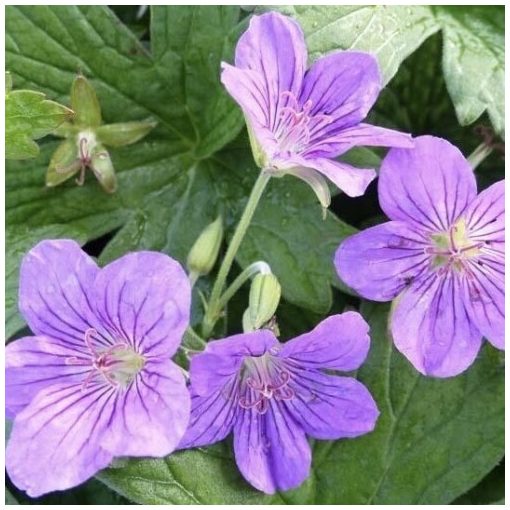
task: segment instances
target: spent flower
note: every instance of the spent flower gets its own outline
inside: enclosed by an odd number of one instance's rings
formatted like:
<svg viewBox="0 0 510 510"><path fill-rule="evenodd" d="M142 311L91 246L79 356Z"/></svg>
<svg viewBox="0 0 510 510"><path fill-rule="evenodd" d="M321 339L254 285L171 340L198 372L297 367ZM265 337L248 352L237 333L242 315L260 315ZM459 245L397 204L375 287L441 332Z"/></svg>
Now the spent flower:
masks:
<svg viewBox="0 0 510 510"><path fill-rule="evenodd" d="M52 491L66 489L82 483L119 456L165 456L172 452L183 436L189 420L190 398L181 369L169 359L176 351L189 322L191 291L187 276L179 264L168 256L153 252L139 252L126 255L101 269L72 240L57 240L40 242L23 258L20 281L20 309L35 336L26 337L13 342L6 347L6 415L14 421L6 452L6 468L13 483L33 497Z"/></svg>
<svg viewBox="0 0 510 510"><path fill-rule="evenodd" d="M283 344L267 329L232 336L221 340L209 342L204 352L192 357L190 370L192 403L190 426L180 446L186 448L207 445L220 441L233 431L235 459L241 472L248 482L261 491L271 494L278 490L288 490L301 484L309 474L311 463L311 450L306 435L322 440L354 437L373 431L378 415L378 409L370 393L365 386L353 378L327 374L322 369L349 371L357 369L364 361L369 348L368 325L357 312L348 312L327 318L313 330Z"/></svg>
<svg viewBox="0 0 510 510"><path fill-rule="evenodd" d="M337 250L335 264L340 278L364 297L376 301L389 301L396 298L390 320L390 327L396 346L421 373L439 377L454 376L469 367L476 357L484 336L498 349L504 349L504 182L499 181L477 195L476 180L471 167L458 149L445 140L429 136L415 138L414 150L392 149L382 163L379 180L379 200L382 208L391 221L368 229L347 239Z"/></svg>
<svg viewBox="0 0 510 510"><path fill-rule="evenodd" d="M155 127L156 123L149 120L110 124L103 125L100 105L95 90L87 79L82 75L78 75L73 82L71 90L71 107L74 112L73 122L64 123L53 134L67 138L59 146L53 155L48 168L46 179L46 185L52 187L60 184L80 172L76 181L78 185L84 185L86 169L90 168L101 185L107 192L112 193L116 191L117 183L115 172L109 153L105 146L117 147L137 142L145 136Z"/></svg>
<svg viewBox="0 0 510 510"><path fill-rule="evenodd" d="M307 51L302 30L294 20L278 13L272 12L251 18L249 28L240 38L235 51L235 67L223 62L221 79L229 93L240 105L245 115L256 163L273 175L292 174L306 181L314 190L323 206L329 205L330 195L324 176L350 196L360 196L376 175L373 169L361 170L334 159L355 146L366 145L396 147L412 147L410 135L362 123L377 98L382 87L377 60L366 52L340 51L329 54L317 60L307 70Z"/></svg>

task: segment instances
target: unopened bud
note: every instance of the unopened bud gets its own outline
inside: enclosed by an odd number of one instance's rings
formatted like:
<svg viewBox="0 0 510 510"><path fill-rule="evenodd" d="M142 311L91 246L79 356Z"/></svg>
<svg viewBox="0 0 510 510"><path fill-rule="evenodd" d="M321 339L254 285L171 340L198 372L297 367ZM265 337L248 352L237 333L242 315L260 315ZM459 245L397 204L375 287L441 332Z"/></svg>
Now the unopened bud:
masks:
<svg viewBox="0 0 510 510"><path fill-rule="evenodd" d="M223 225L222 218L220 215L217 219L206 227L195 242L189 253L187 260L187 267L190 273L196 276L208 274L212 269L217 259L223 236Z"/></svg>
<svg viewBox="0 0 510 510"><path fill-rule="evenodd" d="M259 329L265 324L273 318L279 303L281 295L281 287L275 275L271 273L259 273L254 278L250 289L249 300L249 306L247 310L247 316L245 320L243 316L243 325L245 324L253 330Z"/></svg>

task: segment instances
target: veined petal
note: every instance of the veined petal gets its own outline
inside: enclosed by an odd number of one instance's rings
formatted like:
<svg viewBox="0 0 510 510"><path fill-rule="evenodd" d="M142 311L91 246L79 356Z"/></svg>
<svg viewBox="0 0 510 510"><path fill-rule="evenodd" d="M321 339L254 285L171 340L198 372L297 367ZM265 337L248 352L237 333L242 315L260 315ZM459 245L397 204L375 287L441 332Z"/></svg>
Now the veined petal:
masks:
<svg viewBox="0 0 510 510"><path fill-rule="evenodd" d="M161 361L148 361L126 391L118 394L114 407L114 413L110 420L101 442L101 446L115 456L147 456L162 457L171 453L182 439L189 421L190 409L190 398L182 372L175 364L168 360Z"/></svg>
<svg viewBox="0 0 510 510"><path fill-rule="evenodd" d="M466 227L469 233L468 235L471 240L486 242L490 248L502 253L504 252L504 241L505 237L504 224L504 215L505 211L504 196L504 191L505 181L503 180L492 185L488 188L481 192L465 211L464 216L466 220Z"/></svg>
<svg viewBox="0 0 510 510"><path fill-rule="evenodd" d="M92 367L71 365L66 363L67 359L80 356L81 352L74 349L67 343L40 336L42 337L25 337L10 343L5 349L5 378L6 416L12 419L27 406L41 390L54 384L64 383L69 384L83 382Z"/></svg>
<svg viewBox="0 0 510 510"><path fill-rule="evenodd" d="M92 259L85 254L76 242L69 240L47 240L39 243L29 251L22 261L20 272L19 307L30 328L35 334L52 338L84 353L88 353L84 339L86 329L99 327L92 311L92 286L99 269ZM109 344L108 339L100 339L103 343Z"/></svg>
<svg viewBox="0 0 510 510"><path fill-rule="evenodd" d="M311 463L311 450L304 433L284 405L271 401L265 414L261 414L253 409L244 410L238 414L238 418L234 427L234 448L236 462L241 472L248 482L256 488L268 494L272 494L279 490L284 491L299 486L309 475Z"/></svg>
<svg viewBox="0 0 510 510"><path fill-rule="evenodd" d="M238 392L239 381L236 375L232 376L224 387L204 397L194 394L192 396L192 406L189 426L178 448L189 448L208 445L222 440L231 432L238 409Z"/></svg>
<svg viewBox="0 0 510 510"><path fill-rule="evenodd" d="M312 189L321 205L324 209L328 208L331 202L331 196L327 182L320 173L313 169L301 166L297 166L284 171L282 172L284 173L295 176L308 184Z"/></svg>
<svg viewBox="0 0 510 510"><path fill-rule="evenodd" d="M94 297L97 315L113 336L129 342L137 351L155 356L173 356L189 323L191 296L191 287L186 274L178 262L166 255L154 252L134 252L126 255L109 264L101 270L94 282Z"/></svg>
<svg viewBox="0 0 510 510"><path fill-rule="evenodd" d="M90 384L85 390L81 384L57 384L41 390L27 407L16 416L6 452L6 468L12 482L21 490L25 490L30 497L36 497L49 492L68 489L82 483L107 466L112 459L112 454L101 447L101 437L112 415L115 392L108 385Z"/></svg>
<svg viewBox="0 0 510 510"><path fill-rule="evenodd" d="M414 149L391 149L382 163L379 178L379 199L382 209L391 219L406 221L419 229L436 232L449 230L448 229L476 196L476 182L472 168L457 148L443 139L430 136L422 136L414 139Z"/></svg>
<svg viewBox="0 0 510 510"><path fill-rule="evenodd" d="M504 349L505 325L505 291L504 258L491 259L486 256L470 264L470 274L464 287L464 299L471 318L483 336L498 349Z"/></svg>
<svg viewBox="0 0 510 510"><path fill-rule="evenodd" d="M344 129L335 134L314 140L304 154L308 157L336 157L357 146L376 146L406 148L412 148L414 143L411 135L390 129L361 123L360 124Z"/></svg>
<svg viewBox="0 0 510 510"><path fill-rule="evenodd" d="M369 228L346 239L339 247L335 255L335 266L342 281L365 298L377 301L390 301L409 285L414 278L427 268L429 261L429 256L423 251L426 246L424 238L413 228L404 222L392 221Z"/></svg>
<svg viewBox="0 0 510 510"><path fill-rule="evenodd" d="M299 102L303 104L307 101L311 101L311 115L324 114L331 117L331 122L311 134L311 144L327 136L332 136L347 127L355 125L364 119L376 100L381 89L381 79L376 59L369 53L350 51L340 51L325 56L317 60L306 73Z"/></svg>
<svg viewBox="0 0 510 510"><path fill-rule="evenodd" d="M240 106L255 130L266 129L270 134L269 127L270 121L268 104L263 77L260 73L249 69L242 69L233 66L226 63L222 63L221 81L229 93Z"/></svg>
<svg viewBox="0 0 510 510"><path fill-rule="evenodd" d="M203 352L192 357L190 365L190 374L193 390L197 395L206 396L224 387L227 383L228 379L238 372L245 357L254 356L260 356L279 342L271 331L265 329L247 333L234 335L221 340L209 342Z"/></svg>
<svg viewBox="0 0 510 510"><path fill-rule="evenodd" d="M464 214L469 238L473 243L483 243L478 256L470 260L471 277L467 279L466 300L474 321L483 335L497 348L504 349L504 333L505 311L504 294L505 272L505 230L504 179L494 184L485 190L473 201Z"/></svg>
<svg viewBox="0 0 510 510"><path fill-rule="evenodd" d="M362 196L370 183L376 176L374 169L361 169L353 167L345 163L331 160L324 158L317 158L309 159L294 155L286 160L283 159L274 161L275 165L283 170L299 166L313 169L320 173L334 183L338 188L349 196L353 197Z"/></svg>
<svg viewBox="0 0 510 510"><path fill-rule="evenodd" d="M315 370L306 370L296 369L290 385L296 396L287 402L287 406L295 419L307 434L318 439L335 439L360 436L374 430L379 413L376 403L368 390L363 384L352 378L327 375Z"/></svg>
<svg viewBox="0 0 510 510"><path fill-rule="evenodd" d="M422 374L440 377L448 377L457 375L465 370L474 362L481 344L481 335L470 317L464 302L463 276L450 273L442 277L432 274L413 283L398 299L390 320L392 334L397 348Z"/></svg>
<svg viewBox="0 0 510 510"><path fill-rule="evenodd" d="M306 66L307 52L303 33L299 25L291 18L275 12L270 12L259 16L253 16L250 21L249 27L240 38L236 47L235 62L236 67L255 71L263 78L263 84L261 92L266 99L268 124L266 126L273 131L278 118L278 113L282 107L287 105L289 98L282 95L285 91L291 93L298 98Z"/></svg>
<svg viewBox="0 0 510 510"><path fill-rule="evenodd" d="M360 314L356 312L344 312L346 313L330 316L324 320L311 331L295 338L283 344L279 356L296 363L302 368L311 369L321 368L348 371L357 369L363 363L369 350L370 340L368 334L369 326Z"/></svg>

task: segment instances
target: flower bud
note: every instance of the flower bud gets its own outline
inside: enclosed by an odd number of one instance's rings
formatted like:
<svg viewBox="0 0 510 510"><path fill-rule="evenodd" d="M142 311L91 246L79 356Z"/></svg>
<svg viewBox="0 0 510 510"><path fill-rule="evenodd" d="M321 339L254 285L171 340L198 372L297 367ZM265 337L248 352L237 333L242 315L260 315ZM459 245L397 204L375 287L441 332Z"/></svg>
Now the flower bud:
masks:
<svg viewBox="0 0 510 510"><path fill-rule="evenodd" d="M222 218L220 215L216 220L205 228L195 242L188 255L187 262L187 267L190 273L196 276L208 274L212 269L217 259L223 236L223 227Z"/></svg>
<svg viewBox="0 0 510 510"><path fill-rule="evenodd" d="M71 90L71 107L75 114L74 120L75 124L89 128L93 128L98 127L101 123L101 111L98 99L95 90L87 79L82 75L78 75L73 82Z"/></svg>
<svg viewBox="0 0 510 510"><path fill-rule="evenodd" d="M275 275L271 273L259 273L254 278L250 289L249 300L249 306L245 313L246 319L243 316L243 326L245 325L253 330L259 329L271 319L275 313L279 303L281 295L281 287Z"/></svg>

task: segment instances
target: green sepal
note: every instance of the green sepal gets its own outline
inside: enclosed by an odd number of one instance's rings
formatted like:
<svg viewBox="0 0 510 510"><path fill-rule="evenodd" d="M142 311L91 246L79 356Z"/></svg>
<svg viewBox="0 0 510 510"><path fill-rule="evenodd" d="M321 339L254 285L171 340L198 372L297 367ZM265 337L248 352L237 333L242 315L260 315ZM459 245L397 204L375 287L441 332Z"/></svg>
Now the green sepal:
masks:
<svg viewBox="0 0 510 510"><path fill-rule="evenodd" d="M135 143L145 137L157 124L157 122L150 120L144 121L136 121L103 125L97 128L96 133L98 140L105 145L113 147L118 147Z"/></svg>
<svg viewBox="0 0 510 510"><path fill-rule="evenodd" d="M259 168L265 168L267 165L267 156L263 150L256 137L247 119L246 120L246 124L249 137L250 144L254 160L256 164Z"/></svg>
<svg viewBox="0 0 510 510"><path fill-rule="evenodd" d="M101 111L99 102L95 91L91 84L84 76L80 74L74 79L71 90L71 107L75 113L74 121L76 125L89 128L95 128L101 125Z"/></svg>
<svg viewBox="0 0 510 510"><path fill-rule="evenodd" d="M58 146L51 159L46 176L46 186L51 187L57 186L67 180L78 172L81 167L76 143L72 140L65 140Z"/></svg>
<svg viewBox="0 0 510 510"><path fill-rule="evenodd" d="M91 160L90 167L104 190L110 193L114 193L117 188L117 181L114 168L109 154L103 145L98 144L91 150Z"/></svg>
<svg viewBox="0 0 510 510"><path fill-rule="evenodd" d="M58 137L65 138L75 138L79 132L81 128L69 121L65 121L53 131L51 134Z"/></svg>

